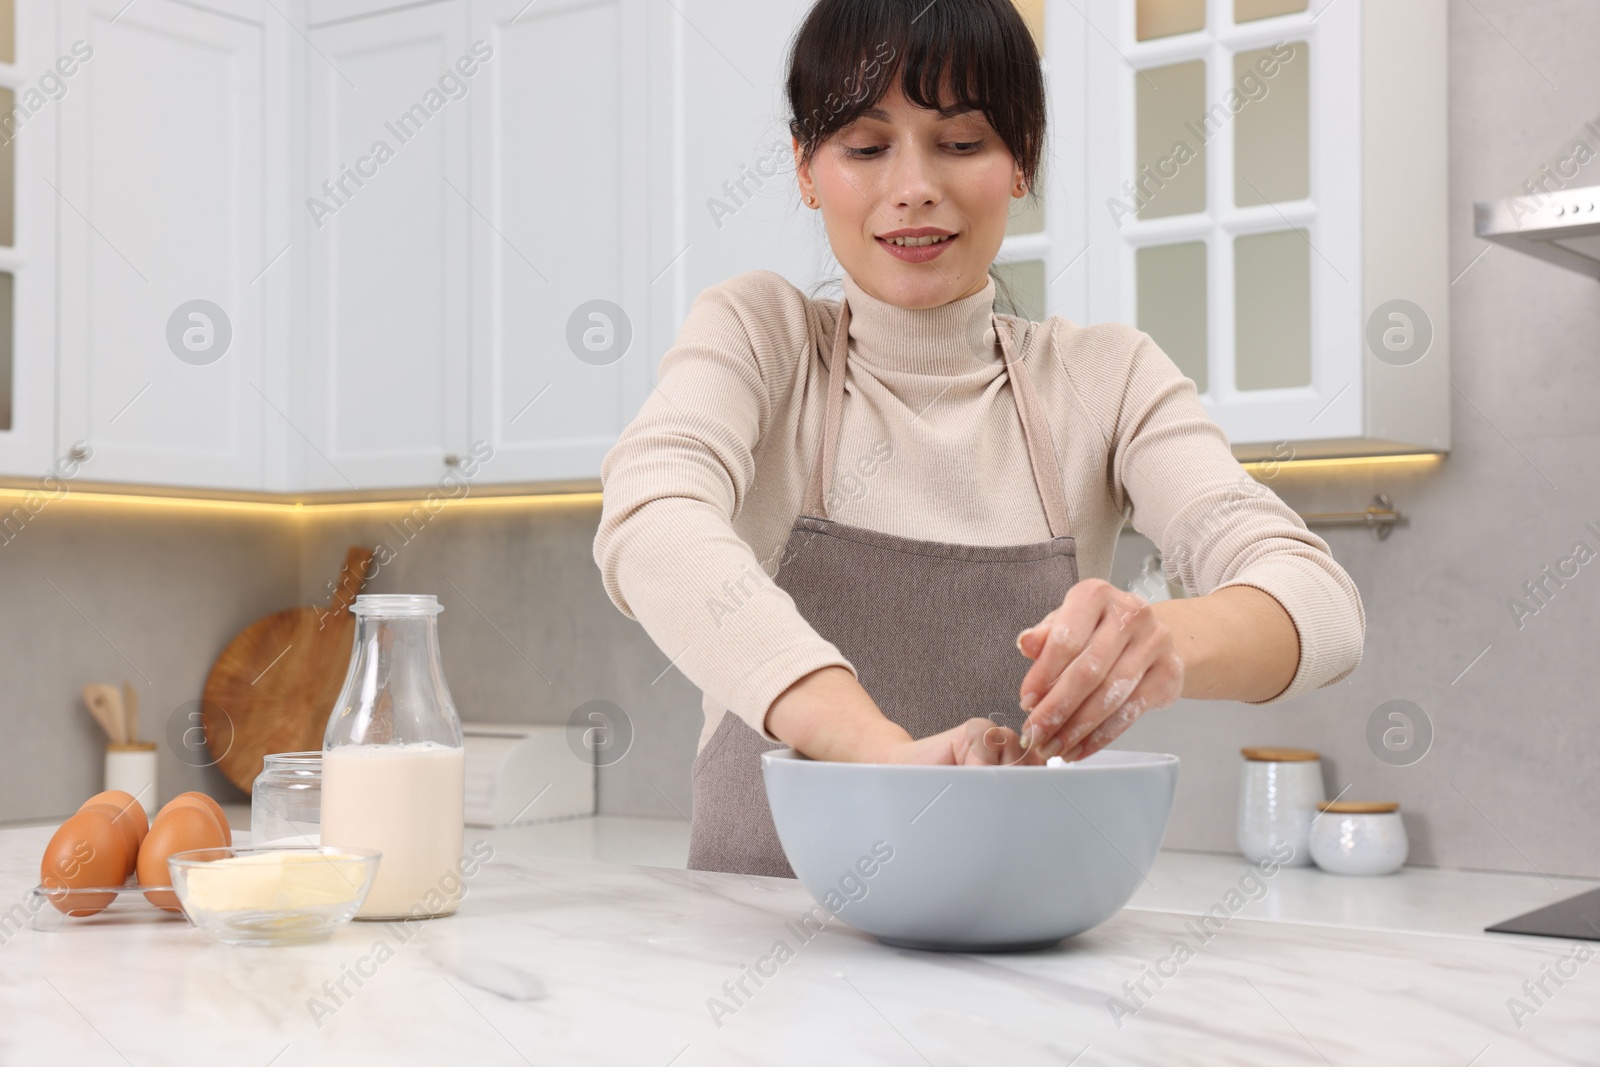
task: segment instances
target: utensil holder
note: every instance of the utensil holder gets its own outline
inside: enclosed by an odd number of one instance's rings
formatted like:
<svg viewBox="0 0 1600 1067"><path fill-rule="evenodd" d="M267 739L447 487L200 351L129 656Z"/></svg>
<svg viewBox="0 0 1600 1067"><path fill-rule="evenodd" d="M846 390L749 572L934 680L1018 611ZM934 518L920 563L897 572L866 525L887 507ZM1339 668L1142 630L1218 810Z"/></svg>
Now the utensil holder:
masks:
<svg viewBox="0 0 1600 1067"><path fill-rule="evenodd" d="M157 797L156 779L157 769L157 745L153 742L133 742L124 744L112 744L108 746L105 757L104 788L122 790L137 798L149 818L155 814Z"/></svg>

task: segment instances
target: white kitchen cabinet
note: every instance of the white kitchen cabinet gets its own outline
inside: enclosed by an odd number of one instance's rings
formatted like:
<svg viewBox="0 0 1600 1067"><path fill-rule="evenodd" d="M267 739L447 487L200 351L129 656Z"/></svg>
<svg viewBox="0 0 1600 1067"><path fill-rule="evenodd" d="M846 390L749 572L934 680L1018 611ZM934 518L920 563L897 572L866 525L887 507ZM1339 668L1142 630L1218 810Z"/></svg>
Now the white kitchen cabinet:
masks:
<svg viewBox="0 0 1600 1067"><path fill-rule="evenodd" d="M583 480L597 478L602 458L645 398L657 353L650 347L650 286L653 273L648 234L652 179L648 30L651 5L644 0L547 0L531 8L525 0L474 0L471 37L493 51L472 91L472 179L473 375L472 434L494 449L477 480L492 482Z"/></svg>
<svg viewBox="0 0 1600 1067"><path fill-rule="evenodd" d="M290 440L292 488L339 491L430 485L450 471L450 459L470 451L471 303L470 234L475 223L469 148L470 112L490 67L470 48L466 0L449 1L376 12L317 5L303 53L306 119L304 170L296 176L297 263L304 266L305 345L296 363L295 439Z"/></svg>
<svg viewBox="0 0 1600 1067"><path fill-rule="evenodd" d="M1102 104L1089 110L1082 155L1088 164L1089 319L1134 323L1151 334L1194 382L1241 458L1337 456L1449 449L1449 383L1446 148L1446 14L1444 0L1161 0L1092 0L1085 11L1095 31L1085 37L1085 96Z"/></svg>
<svg viewBox="0 0 1600 1067"><path fill-rule="evenodd" d="M159 1L128 10L113 0L71 0L63 24L101 48L95 80L63 110L62 199L87 205L63 230L59 439L91 446L95 480L235 489L345 492L428 486L446 475L457 458L494 449L474 480L501 484L595 479L602 456L648 392L652 366L648 232L651 146L646 0L530 5L489 0L389 4L379 0L289 0L266 16L245 0ZM180 304L199 298L218 307L232 331L227 354L211 362L172 355L166 323ZM179 323L200 344L218 324L214 316ZM619 315L586 307L596 300L622 310Z"/></svg>
<svg viewBox="0 0 1600 1067"><path fill-rule="evenodd" d="M263 333L267 287L257 283L275 252L267 239L281 233L282 186L264 150L270 102L263 93L265 66L281 60L283 26L263 27L271 11L253 0L128 5L125 0L62 0L60 41L85 41L94 50L56 106L59 114L59 407L57 438L62 453L85 441L93 454L80 475L84 479L247 490L262 485Z"/></svg>
<svg viewBox="0 0 1600 1067"><path fill-rule="evenodd" d="M52 466L55 426L55 295L56 219L55 164L58 112L55 103L39 84L40 76L51 74L71 92L80 81L83 49L58 45L53 13L45 5L16 5L13 62L0 61L0 117L0 150L0 210L4 219L0 235L0 475L36 483Z"/></svg>
<svg viewBox="0 0 1600 1067"><path fill-rule="evenodd" d="M650 188L650 264L653 331L650 358L652 377L694 300L705 289L753 269L773 270L809 292L816 280L840 276L824 238L819 214L801 204L796 184L782 81L789 43L810 5L809 0L765 0L757 9L742 0L676 0L671 4L650 4L651 135L655 143Z"/></svg>
<svg viewBox="0 0 1600 1067"><path fill-rule="evenodd" d="M13 428L0 427L0 474L29 474L82 440L94 453L84 476L99 481L288 492L427 488L449 473L453 458L494 453L473 475L481 485L593 481L604 454L651 390L656 368L698 292L748 269L775 268L803 288L837 274L816 215L797 203L781 81L782 63L806 0L753 8L726 0L273 0L62 0L57 46L82 38L96 49L56 104L18 138L18 241L0 259L17 283ZM1343 455L1448 448L1448 384L1443 0L1388 5L1376 0L1088 0L1080 7L1024 2L1043 49L1053 129L1040 202L1018 205L1000 257L1023 314L1131 323L1149 331L1192 378L1241 455ZM1159 165L1198 124L1211 126L1173 173L1150 185L1143 165ZM1255 92L1244 80L1260 56L1285 43L1297 51ZM204 348L224 319L232 338L218 359L197 358L185 338ZM58 315L49 319L51 252L59 257ZM22 60L0 71L0 88L26 80ZM184 305L199 299L219 310L193 320ZM59 367L43 357L54 321Z"/></svg>

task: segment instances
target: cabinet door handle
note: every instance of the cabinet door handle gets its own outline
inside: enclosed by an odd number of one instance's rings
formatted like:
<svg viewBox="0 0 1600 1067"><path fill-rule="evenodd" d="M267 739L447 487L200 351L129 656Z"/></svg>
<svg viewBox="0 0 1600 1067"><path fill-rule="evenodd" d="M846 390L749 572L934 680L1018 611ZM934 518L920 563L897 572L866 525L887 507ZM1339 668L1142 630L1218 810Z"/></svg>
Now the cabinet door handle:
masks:
<svg viewBox="0 0 1600 1067"><path fill-rule="evenodd" d="M446 453L443 458L444 464L449 467L459 467L461 463L461 459L459 455L454 453Z"/></svg>
<svg viewBox="0 0 1600 1067"><path fill-rule="evenodd" d="M77 461L82 461L87 459L89 454L88 448L85 442L80 441L73 444L68 453L68 458Z"/></svg>

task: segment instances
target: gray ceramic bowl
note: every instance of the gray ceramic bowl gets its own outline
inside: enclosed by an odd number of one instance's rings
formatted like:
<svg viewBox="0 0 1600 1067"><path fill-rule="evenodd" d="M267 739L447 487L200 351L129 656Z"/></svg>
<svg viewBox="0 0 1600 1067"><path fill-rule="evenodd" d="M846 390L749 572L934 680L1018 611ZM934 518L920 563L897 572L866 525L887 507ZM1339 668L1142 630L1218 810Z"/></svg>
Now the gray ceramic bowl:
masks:
<svg viewBox="0 0 1600 1067"><path fill-rule="evenodd" d="M825 923L828 911L842 921L893 945L939 950L992 951L1046 947L1105 921L1125 904L1150 869L1163 838L1174 796L1180 760L1172 755L1106 750L1078 763L1048 767L905 766L811 761L785 748L762 755L765 784L778 835L794 871L819 904L812 917Z"/></svg>

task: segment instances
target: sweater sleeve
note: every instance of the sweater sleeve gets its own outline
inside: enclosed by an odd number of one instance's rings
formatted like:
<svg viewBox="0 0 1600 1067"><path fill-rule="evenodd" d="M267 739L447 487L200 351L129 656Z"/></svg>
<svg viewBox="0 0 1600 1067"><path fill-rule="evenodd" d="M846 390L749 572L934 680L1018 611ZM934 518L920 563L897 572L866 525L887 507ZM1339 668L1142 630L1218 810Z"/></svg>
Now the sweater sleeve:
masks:
<svg viewBox="0 0 1600 1067"><path fill-rule="evenodd" d="M824 666L854 667L803 619L790 596L771 581L750 545L737 534L731 522L746 501L755 473L755 452L773 417L773 398L789 392L814 343L810 302L786 280L769 272L752 272L706 290L696 300L673 347L662 359L657 387L602 462L603 507L593 551L609 597L624 614L638 621L676 667L713 700L732 711L771 742L780 740L765 731L764 718L772 702L796 680Z"/></svg>
<svg viewBox="0 0 1600 1067"><path fill-rule="evenodd" d="M1299 638L1299 662L1289 686L1264 703L1273 703L1346 678L1360 662L1365 632L1364 610L1358 590L1325 543L1269 488L1252 478L1232 455L1227 437L1201 406L1194 385L1146 333L1117 326L1117 342L1127 374L1109 437L1112 482L1120 506L1132 503L1134 528L1158 544L1167 568L1191 596L1241 584L1259 589L1278 600L1292 620Z"/></svg>

